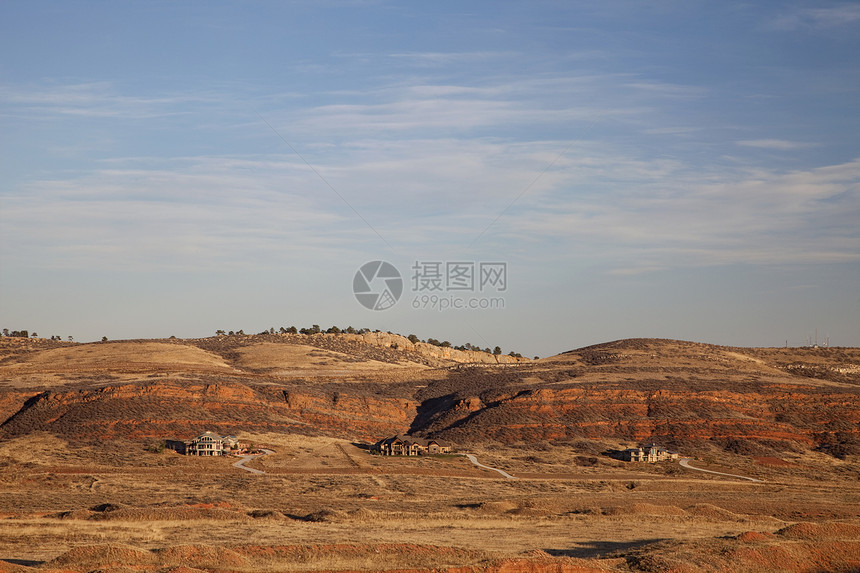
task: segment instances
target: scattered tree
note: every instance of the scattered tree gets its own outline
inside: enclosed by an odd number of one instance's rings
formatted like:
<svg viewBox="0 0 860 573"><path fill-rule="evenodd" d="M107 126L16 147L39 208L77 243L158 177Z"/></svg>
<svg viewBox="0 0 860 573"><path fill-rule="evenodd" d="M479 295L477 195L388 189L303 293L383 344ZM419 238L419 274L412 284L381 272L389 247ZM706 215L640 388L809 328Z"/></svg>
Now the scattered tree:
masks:
<svg viewBox="0 0 860 573"><path fill-rule="evenodd" d="M109 339L105 336L103 336L101 340L103 342L109 341L107 340Z"/></svg>
<svg viewBox="0 0 860 573"><path fill-rule="evenodd" d="M496 346L493 350L493 355L500 355L502 352L500 347L498 346Z"/></svg>
<svg viewBox="0 0 860 573"><path fill-rule="evenodd" d="M220 329L215 331L217 336L221 336L225 334L225 331Z"/></svg>
<svg viewBox="0 0 860 573"><path fill-rule="evenodd" d="M414 344L418 342L419 340L417 336L413 334L409 334L407 338L408 340Z"/></svg>
<svg viewBox="0 0 860 573"><path fill-rule="evenodd" d="M146 446L146 451L152 453L162 453L166 447L166 440L160 440L162 441L152 442Z"/></svg>

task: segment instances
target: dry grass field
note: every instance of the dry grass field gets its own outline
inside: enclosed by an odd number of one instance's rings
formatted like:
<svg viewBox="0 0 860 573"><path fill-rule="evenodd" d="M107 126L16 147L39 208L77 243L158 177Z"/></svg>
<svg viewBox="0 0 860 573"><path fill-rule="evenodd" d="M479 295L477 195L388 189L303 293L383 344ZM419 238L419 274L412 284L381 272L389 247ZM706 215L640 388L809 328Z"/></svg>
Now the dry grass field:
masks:
<svg viewBox="0 0 860 573"><path fill-rule="evenodd" d="M349 376L360 373L408 367L416 368L414 363L404 366L376 360L363 360L347 354L306 345L290 344L279 344L268 342L239 349L240 358L237 365L251 370L262 371L280 376Z"/></svg>
<svg viewBox="0 0 860 573"><path fill-rule="evenodd" d="M276 452L250 463L267 473L258 476L233 467L229 458L191 458L169 452L151 453L135 442L73 446L50 434L36 434L4 442L0 448L0 557L8 570L65 568L74 571L125 569L161 571L181 565L207 570L265 571L371 570L488 566L506 559L544 562L625 571L667 554L679 563L692 562L712 550L722 553L730 539L736 544L774 544L806 551L810 540L788 540L775 533L797 523L838 525L831 541L849 553L858 551L860 492L855 466L812 454L797 457L792 466L757 464L731 469L753 473L767 481L757 484L680 470L677 465L637 466L602 458L595 466L579 467L566 447L541 451L539 461L512 447L475 452L485 464L502 466L521 479L511 480L473 466L463 457L397 458L374 456L348 442L333 438L272 434L243 436ZM736 562L737 570L783 571L780 562ZM165 555L166 551L184 547L187 561ZM236 563L216 551L231 550Z"/></svg>
<svg viewBox="0 0 860 573"><path fill-rule="evenodd" d="M465 571L860 571L860 464L852 446L852 424L805 417L817 407L838 413L854 407L856 351L841 351L835 362L765 351L694 346L687 354L660 358L666 347L591 348L511 369L435 369L383 349L356 356L332 345L187 343L161 341L9 349L0 362L0 383L9 419L0 426L0 572L110 572ZM688 470L676 463L633 464L615 460L606 453L638 442L622 432L600 436L574 433L606 418L629 418L647 406L643 420L655 412L715 428L726 420L754 420L756 433L774 423L786 425L785 438L686 438L686 454L696 467L756 478L760 483ZM508 471L516 480L476 467L461 455L408 458L376 456L348 428L368 418L362 409L377 408L384 415L389 401L393 412L411 412L424 427L470 438L459 447L476 455L481 463ZM179 431L219 424L229 414L240 438L273 451L246 464L265 473L256 475L235 467L231 457L195 458L149 447ZM805 409L782 411L781 393L764 392L792 384L794 401L811 400ZM811 430L806 426L841 429L839 456ZM74 430L90 416L102 417L98 432L114 427L110 440ZM562 423L570 430L561 436L531 439L522 426L553 428ZM253 425L264 415L275 421L287 405L293 425ZM495 423L505 425L508 439L481 438ZM758 401L779 409L781 422L767 422ZM52 405L40 417L16 410L38 410L43 403L69 402L68 409ZM119 430L116 421L139 418L135 432ZM404 431L416 423L406 416L400 423ZM284 392L281 404L265 401ZM637 391L651 396L640 406ZM338 369L349 372L337 386Z"/></svg>

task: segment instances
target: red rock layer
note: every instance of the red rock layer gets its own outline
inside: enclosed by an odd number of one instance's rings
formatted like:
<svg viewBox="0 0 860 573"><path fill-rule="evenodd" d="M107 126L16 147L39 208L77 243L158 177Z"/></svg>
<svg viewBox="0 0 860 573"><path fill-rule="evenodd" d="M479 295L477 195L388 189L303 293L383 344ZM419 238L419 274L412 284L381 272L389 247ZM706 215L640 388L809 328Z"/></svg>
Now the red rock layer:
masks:
<svg viewBox="0 0 860 573"><path fill-rule="evenodd" d="M792 385L759 385L755 391L734 392L727 390L695 391L618 389L609 384L603 387L528 390L490 400L486 403L477 397L464 398L436 416L424 431L459 443L488 438L504 442L547 440L571 437L601 438L615 437L639 441L654 437L668 436L684 439L737 438L788 440L808 445L815 442L817 434L837 428L841 431L857 433L860 429L860 395L848 393L805 392Z"/></svg>
<svg viewBox="0 0 860 573"><path fill-rule="evenodd" d="M373 439L407 430L415 414L416 403L410 400L370 397L339 392L329 395L271 387L253 387L238 383L207 384L196 382L180 383L171 381L106 386L102 388L60 392L43 392L32 397L0 426L0 435L10 437L36 431L49 431L66 437L82 439L149 438L180 437L208 429L225 432L248 431L288 431L302 433L320 433L365 439ZM15 398L7 396L7 401L14 402Z"/></svg>

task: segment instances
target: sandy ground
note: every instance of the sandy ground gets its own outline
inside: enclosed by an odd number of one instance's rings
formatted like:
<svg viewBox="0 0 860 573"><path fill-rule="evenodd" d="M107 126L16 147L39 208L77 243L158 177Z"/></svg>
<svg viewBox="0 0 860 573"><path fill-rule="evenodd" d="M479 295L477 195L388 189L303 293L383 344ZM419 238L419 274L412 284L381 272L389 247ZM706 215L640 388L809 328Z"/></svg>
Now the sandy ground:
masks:
<svg viewBox="0 0 860 573"><path fill-rule="evenodd" d="M842 480L822 481L798 477L789 471L761 484L690 472L673 475L650 474L608 464L556 474L529 474L527 464L508 460L519 479L513 481L473 466L461 456L407 459L377 456L340 439L267 434L248 437L275 450L248 463L267 473L255 476L232 466L234 458L194 459L172 453L104 452L92 447L74 449L60 439L43 433L0 445L3 469L0 492L0 559L39 562L53 558L71 548L103 543L122 543L144 549L166 548L177 543L240 544L252 539L256 544L397 543L408 541L478 550L496 556L514 556L537 548L555 555L595 558L662 540L691 541L737 535L750 530L772 532L798 520L850 520L860 512L860 485ZM121 509L116 518L92 509L110 503ZM477 452L489 465L503 459L504 453ZM306 517L316 513L322 516L314 522Z"/></svg>

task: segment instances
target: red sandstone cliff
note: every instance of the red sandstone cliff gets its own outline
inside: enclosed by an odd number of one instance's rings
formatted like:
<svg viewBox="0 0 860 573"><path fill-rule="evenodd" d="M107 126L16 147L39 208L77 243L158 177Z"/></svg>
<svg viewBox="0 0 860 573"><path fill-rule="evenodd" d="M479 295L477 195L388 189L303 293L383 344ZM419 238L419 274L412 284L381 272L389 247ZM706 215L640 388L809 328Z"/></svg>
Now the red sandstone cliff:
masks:
<svg viewBox="0 0 860 573"><path fill-rule="evenodd" d="M432 369L423 364L402 365L404 350L384 346L392 341L378 333L372 345L349 336L305 337L322 346L287 347L289 337L217 337L200 341L145 341L84 345L18 343L0 361L0 374L7 383L0 387L0 437L42 430L80 439L97 439L183 436L206 429L227 432L259 430L329 435L370 440L406 431L446 438L464 444L490 440L506 443L576 437L640 441L652 438L667 442L697 439L787 441L801 446L830 447L849 454L860 442L860 351L856 349L740 349L674 341L631 340L590 347L536 362ZM282 363L298 357L307 362L301 375L265 373L270 354ZM255 356L254 368L244 366L254 344L270 345ZM354 371L347 350L356 356Z"/></svg>
<svg viewBox="0 0 860 573"><path fill-rule="evenodd" d="M352 395L345 391L329 395L307 391L287 390L270 386L254 387L236 382L208 384L196 382L154 381L71 391L41 392L30 398L0 426L0 435L8 437L36 431L47 431L78 439L98 439L185 436L208 429L229 432L254 430L337 435L349 438L369 439L405 431L414 416L416 403L407 399L378 398Z"/></svg>

